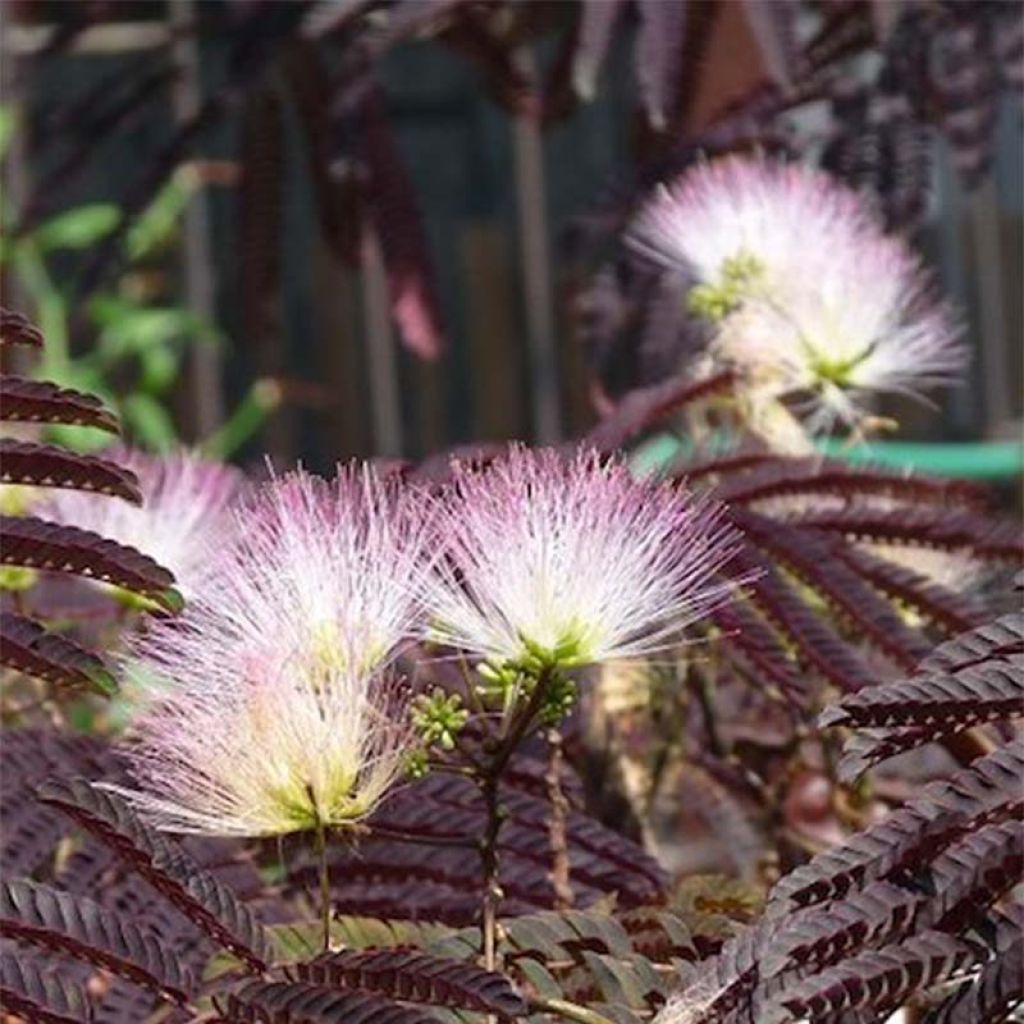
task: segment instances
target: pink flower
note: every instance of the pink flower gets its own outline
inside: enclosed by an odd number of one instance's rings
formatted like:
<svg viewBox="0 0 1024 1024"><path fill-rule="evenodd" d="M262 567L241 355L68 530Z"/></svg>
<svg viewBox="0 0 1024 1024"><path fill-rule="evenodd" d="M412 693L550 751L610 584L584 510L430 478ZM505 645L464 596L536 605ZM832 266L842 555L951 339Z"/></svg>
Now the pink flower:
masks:
<svg viewBox="0 0 1024 1024"><path fill-rule="evenodd" d="M662 188L632 226L627 238L633 248L666 267L686 271L695 283L682 301L716 330L710 350L715 362L741 369L760 399L799 396L805 400L806 423L811 433L828 428L835 419L854 425L864 414L864 398L872 392L918 393L925 388L957 380L968 360L949 310L934 300L919 260L901 239L887 235L864 199L823 173L798 164L787 165L762 159L731 157L694 167L673 185Z"/></svg>
<svg viewBox="0 0 1024 1024"><path fill-rule="evenodd" d="M448 552L431 579L429 594L434 639L479 656L495 667L536 659L565 666L647 654L677 642L684 628L725 598L733 587L716 576L736 550L737 534L722 523L718 507L694 501L675 484L635 480L625 466L583 448L567 459L552 450L533 451L516 446L484 470L456 466L453 492L444 509L442 527Z"/></svg>
<svg viewBox="0 0 1024 1024"><path fill-rule="evenodd" d="M43 518L84 528L143 552L173 572L180 590L188 599L210 567L211 539L220 538L229 525L228 508L245 487L242 473L229 465L208 461L184 450L169 455L154 455L135 450L113 450L108 455L137 474L144 502L140 507L118 499L76 491L52 491L36 510Z"/></svg>
<svg viewBox="0 0 1024 1024"><path fill-rule="evenodd" d="M272 482L235 509L236 535L179 621L162 621L129 642L128 671L157 684L158 700L138 724L130 753L139 789L126 794L162 828L218 834L267 835L354 821L369 813L400 773L412 740L405 694L383 671L401 643L422 632L422 581L430 567L431 517L422 497L394 480L380 481L370 468L348 467L329 483L300 471Z"/></svg>

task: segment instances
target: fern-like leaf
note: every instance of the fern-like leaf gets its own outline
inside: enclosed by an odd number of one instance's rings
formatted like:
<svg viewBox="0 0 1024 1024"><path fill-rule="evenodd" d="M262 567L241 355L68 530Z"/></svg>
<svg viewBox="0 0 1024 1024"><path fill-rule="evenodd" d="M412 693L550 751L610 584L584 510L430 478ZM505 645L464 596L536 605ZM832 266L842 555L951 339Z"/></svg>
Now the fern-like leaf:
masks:
<svg viewBox="0 0 1024 1024"><path fill-rule="evenodd" d="M953 162L968 188L976 186L990 167L994 145L994 132L1000 91L999 68L992 45L990 20L982 16L965 16L954 5L951 25L939 34L934 70L936 93L941 99L941 125L953 149Z"/></svg>
<svg viewBox="0 0 1024 1024"><path fill-rule="evenodd" d="M0 617L0 664L19 672L62 686L84 687L106 696L116 693L118 688L116 680L101 658L59 634L49 632L40 624L11 612L1 612Z"/></svg>
<svg viewBox="0 0 1024 1024"><path fill-rule="evenodd" d="M843 749L843 753L836 770L838 778L845 783L851 784L867 771L879 764L929 743L943 741L961 730L954 722L944 727L937 725L884 729L864 729L850 737Z"/></svg>
<svg viewBox="0 0 1024 1024"><path fill-rule="evenodd" d="M815 536L812 532L798 530L741 509L732 509L729 515L746 536L823 597L841 616L850 620L879 648L905 669L912 669L928 652L930 645L920 633L910 630L886 602L855 573L833 554L832 547L826 539Z"/></svg>
<svg viewBox="0 0 1024 1024"><path fill-rule="evenodd" d="M1015 741L957 771L951 778L930 784L916 801L890 814L886 819L855 835L838 847L825 851L781 879L769 896L769 911L775 913L841 896L855 887L920 863L922 859L934 857L951 839L993 821L1001 821L1020 813L1024 800L1018 781L1024 772L1024 742Z"/></svg>
<svg viewBox="0 0 1024 1024"><path fill-rule="evenodd" d="M724 655L744 672L753 676L759 684L770 683L797 707L806 709L810 703L810 692L800 673L787 655L778 637L772 629L746 601L736 600L729 604L713 610L710 616L713 622L725 634Z"/></svg>
<svg viewBox="0 0 1024 1024"><path fill-rule="evenodd" d="M868 946L896 940L912 930L925 901L923 896L885 881L878 881L830 907L814 908L797 915L771 945L761 964L761 976L768 978L787 970L826 966Z"/></svg>
<svg viewBox="0 0 1024 1024"><path fill-rule="evenodd" d="M82 1024L92 1019L84 991L77 985L60 979L49 972L45 973L29 959L0 952L0 1007L8 1013L16 1015L29 1024Z"/></svg>
<svg viewBox="0 0 1024 1024"><path fill-rule="evenodd" d="M967 631L940 645L918 667L918 673L946 672L956 673L984 662L1001 662L1013 656L1024 654L1024 613L1017 612L1006 615Z"/></svg>
<svg viewBox="0 0 1024 1024"><path fill-rule="evenodd" d="M427 954L414 949L349 951L326 953L309 962L297 965L294 969L299 980L337 988L364 990L394 999L496 1014L503 1018L522 1017L528 1012L527 1004L508 979L502 975L459 961Z"/></svg>
<svg viewBox="0 0 1024 1024"><path fill-rule="evenodd" d="M911 608L946 630L956 633L968 631L983 621L986 613L979 603L968 594L955 591L905 567L853 545L843 544L835 547L835 554L876 589L895 602Z"/></svg>
<svg viewBox="0 0 1024 1024"><path fill-rule="evenodd" d="M439 1024L437 1018L420 1009L396 1004L359 991L342 992L323 986L299 982L264 982L254 981L243 986L223 999L214 999L219 1011L232 1024L340 1024Z"/></svg>
<svg viewBox="0 0 1024 1024"><path fill-rule="evenodd" d="M994 902L1019 881L1024 867L1024 822L1016 820L987 824L941 852L929 866L929 885L936 890L936 896L929 909L930 919L945 931L957 932L975 918L980 910Z"/></svg>
<svg viewBox="0 0 1024 1024"><path fill-rule="evenodd" d="M1007 665L995 664L964 668L960 672L913 676L907 680L875 687L844 698L824 712L820 719L821 727L840 725L852 727L936 727L944 732L952 728L959 730L983 723L1024 714L1024 655L1013 655Z"/></svg>
<svg viewBox="0 0 1024 1024"><path fill-rule="evenodd" d="M40 787L39 796L43 802L57 807L108 846L203 931L255 970L264 970L269 957L269 946L261 926L247 907L238 900L230 890L192 860L183 849L144 824L125 800L112 792L99 789L82 778L69 781L51 781Z"/></svg>
<svg viewBox="0 0 1024 1024"><path fill-rule="evenodd" d="M976 954L970 945L938 932L925 932L901 943L862 953L803 981L780 995L776 1006L767 1010L764 1015L765 1024L802 1019L823 1020L834 1014L871 1008L883 1010L899 1006L911 993L963 972L974 963Z"/></svg>
<svg viewBox="0 0 1024 1024"><path fill-rule="evenodd" d="M137 505L142 505L142 497L136 476L132 471L104 458L79 454L51 446L6 439L0 439L0 482L6 483L89 491L126 500Z"/></svg>
<svg viewBox="0 0 1024 1024"><path fill-rule="evenodd" d="M871 508L847 508L835 510L812 510L792 516L787 520L796 525L839 533L852 539L936 548L942 550L969 552L977 557L1019 563L1024 559L1024 544L1019 529L1011 522L990 519L965 512L955 512L946 508L919 507L882 510Z"/></svg>
<svg viewBox="0 0 1024 1024"><path fill-rule="evenodd" d="M0 375L0 419L10 422L61 424L93 427L114 434L120 432L117 418L97 397L69 388L63 388L50 382L34 380L10 374Z"/></svg>
<svg viewBox="0 0 1024 1024"><path fill-rule="evenodd" d="M83 897L77 897L28 881L4 883L0 889L0 935L46 949L60 951L110 971L133 982L155 990L180 1003L185 1003L195 984L157 935Z"/></svg>
<svg viewBox="0 0 1024 1024"><path fill-rule="evenodd" d="M42 332L36 327L22 314L0 307L0 345L15 344L21 344L39 348L43 346L44 340Z"/></svg>
<svg viewBox="0 0 1024 1024"><path fill-rule="evenodd" d="M614 413L596 426L587 437L587 443L601 451L615 451L656 423L687 405L729 390L733 383L733 374L721 373L711 377L694 380L684 377L669 380L649 388L637 389L627 394Z"/></svg>
<svg viewBox="0 0 1024 1024"><path fill-rule="evenodd" d="M91 531L34 518L0 516L0 563L70 573L112 584L145 596L170 611L178 611L183 603L180 595L173 587L174 579L171 573L157 564L154 560L132 548L106 539Z"/></svg>
<svg viewBox="0 0 1024 1024"><path fill-rule="evenodd" d="M921 1024L1000 1024L1013 1020L1013 1014L1024 1002L1024 943L1018 930L1016 942L1011 944L1005 952L984 965L978 975L960 986L937 1007L928 1012L922 1019Z"/></svg>
<svg viewBox="0 0 1024 1024"><path fill-rule="evenodd" d="M852 467L830 460L789 458L756 468L751 472L732 478L716 489L716 496L729 504L755 502L778 498L837 496L846 499L856 496L887 498L921 504L947 505L978 509L983 509L989 504L985 492L972 483L917 475L899 474L866 467Z"/></svg>
<svg viewBox="0 0 1024 1024"><path fill-rule="evenodd" d="M856 691L874 684L873 674L854 649L841 638L825 619L812 610L796 591L773 566L766 566L751 545L733 558L731 568L734 573L757 576L749 586L750 598L781 633L790 639L800 660L811 665L825 678L844 691Z"/></svg>

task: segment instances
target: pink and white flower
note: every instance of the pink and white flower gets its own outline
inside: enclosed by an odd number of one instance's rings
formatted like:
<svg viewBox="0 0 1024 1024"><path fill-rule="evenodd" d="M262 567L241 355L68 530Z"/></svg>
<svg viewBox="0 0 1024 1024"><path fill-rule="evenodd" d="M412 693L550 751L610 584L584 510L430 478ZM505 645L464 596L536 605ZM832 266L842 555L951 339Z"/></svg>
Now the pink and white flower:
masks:
<svg viewBox="0 0 1024 1024"><path fill-rule="evenodd" d="M423 498L394 481L380 481L371 469L349 467L330 483L301 472L273 481L235 509L236 536L180 620L159 622L129 642L128 669L133 675L152 678L160 694L151 711L140 719L130 753L139 789L126 794L162 828L215 834L266 835L348 823L368 814L400 773L412 739L405 694L384 672L401 643L422 631L422 581L430 566L430 517Z"/></svg>
<svg viewBox="0 0 1024 1024"><path fill-rule="evenodd" d="M51 492L35 510L46 520L84 528L149 555L174 574L179 588L188 599L209 570L213 543L220 542L229 525L228 508L241 493L245 482L242 472L228 465L210 461L184 450L165 455L154 455L135 450L110 452L111 457L137 474L143 499L141 507L112 497L68 490Z"/></svg>
<svg viewBox="0 0 1024 1024"><path fill-rule="evenodd" d="M865 200L823 173L802 165L732 157L694 167L675 184L662 188L632 226L627 238L633 248L667 268L686 271L694 283L686 298L690 311L714 324L716 332L710 350L715 361L738 368L764 398L802 396L809 400L807 427L813 432L829 427L836 418L852 426L862 417L865 396L876 391L916 394L929 387L954 381L966 366L967 357L949 310L934 300L920 262L901 238L887 235Z"/></svg>
<svg viewBox="0 0 1024 1024"><path fill-rule="evenodd" d="M254 660L229 681L219 668L215 679L192 676L167 693L138 725L135 742L127 748L137 789L109 786L128 798L156 827L173 832L244 836L272 836L316 828L346 826L368 815L403 772L405 757L415 741L408 723L407 708L395 683L324 665L307 676L300 668L261 664ZM160 671L198 670L203 667L163 664ZM165 635L150 642L171 647L168 628L159 628Z"/></svg>
<svg viewBox="0 0 1024 1024"><path fill-rule="evenodd" d="M737 548L737 534L722 523L718 507L693 500L675 484L636 480L625 465L583 448L567 458L552 450L533 451L516 446L485 469L455 466L453 491L442 515L448 553L431 578L429 594L433 637L441 643L475 654L496 668L533 659L566 666L648 654L676 643L684 629L728 596L732 586L715 577Z"/></svg>

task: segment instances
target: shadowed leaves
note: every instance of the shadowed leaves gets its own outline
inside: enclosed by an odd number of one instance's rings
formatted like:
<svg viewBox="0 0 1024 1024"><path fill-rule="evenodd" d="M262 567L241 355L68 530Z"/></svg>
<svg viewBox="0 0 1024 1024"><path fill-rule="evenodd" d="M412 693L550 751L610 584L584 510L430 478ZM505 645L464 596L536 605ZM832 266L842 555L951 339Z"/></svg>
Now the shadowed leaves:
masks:
<svg viewBox="0 0 1024 1024"><path fill-rule="evenodd" d="M117 418L94 396L72 389L64 388L50 382L33 380L13 375L2 375L0 379L0 418L9 422L60 424L92 427L116 434L120 431Z"/></svg>
<svg viewBox="0 0 1024 1024"><path fill-rule="evenodd" d="M142 505L142 498L135 473L109 460L94 456L82 455L51 446L6 439L0 439L0 482L14 484L80 490L121 498L137 505Z"/></svg>
<svg viewBox="0 0 1024 1024"><path fill-rule="evenodd" d="M157 564L154 560L132 548L106 539L91 531L32 518L1 516L0 523L3 545L0 560L3 564L74 574L117 586L149 598L168 611L178 611L183 600L173 586L174 579L171 573Z"/></svg>
<svg viewBox="0 0 1024 1024"><path fill-rule="evenodd" d="M360 989L398 999L497 1014L503 1018L525 1016L528 1006L508 979L501 975L466 963L423 953L416 949L400 949L347 951L325 954L309 962L297 965L294 970L299 980L339 988Z"/></svg>
<svg viewBox="0 0 1024 1024"><path fill-rule="evenodd" d="M108 696L116 692L118 688L116 680L101 658L59 634L50 632L38 623L11 612L2 612L0 616L0 661L5 667L55 684L87 688Z"/></svg>
<svg viewBox="0 0 1024 1024"><path fill-rule="evenodd" d="M27 881L5 883L0 890L0 935L46 949L63 952L162 993L182 1004L195 983L181 968L177 959L155 934L83 897L78 897Z"/></svg>
<svg viewBox="0 0 1024 1024"><path fill-rule="evenodd" d="M261 926L252 913L230 890L192 860L180 846L146 826L122 797L95 787L84 779L68 781L54 781L44 784L39 791L40 800L57 807L108 846L197 926L238 957L252 970L264 970L269 957L269 946Z"/></svg>

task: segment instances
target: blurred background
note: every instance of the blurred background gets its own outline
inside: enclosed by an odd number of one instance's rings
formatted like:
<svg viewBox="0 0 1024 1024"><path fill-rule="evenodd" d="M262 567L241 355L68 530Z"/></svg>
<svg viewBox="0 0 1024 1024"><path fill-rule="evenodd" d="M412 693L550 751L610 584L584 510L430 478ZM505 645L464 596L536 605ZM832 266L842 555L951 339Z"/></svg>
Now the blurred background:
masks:
<svg viewBox="0 0 1024 1024"><path fill-rule="evenodd" d="M401 0L397 2L274 0L3 0L2 16L3 304L27 314L47 335L43 362L15 353L29 371L104 396L121 411L133 442L156 449L181 441L245 462L263 453L323 470L341 457L379 455L417 459L441 448L508 437L551 442L581 434L626 391L679 373L692 346L671 293L629 265L620 230L651 187L706 155L737 149L774 152L822 164L867 193L894 230L907 231L962 314L974 362L969 378L929 409L897 403L903 438L939 442L1002 441L986 449L1004 475L1020 462L1024 170L1020 105L1024 7L1014 2L899 0Z"/></svg>

